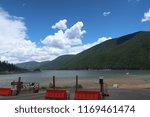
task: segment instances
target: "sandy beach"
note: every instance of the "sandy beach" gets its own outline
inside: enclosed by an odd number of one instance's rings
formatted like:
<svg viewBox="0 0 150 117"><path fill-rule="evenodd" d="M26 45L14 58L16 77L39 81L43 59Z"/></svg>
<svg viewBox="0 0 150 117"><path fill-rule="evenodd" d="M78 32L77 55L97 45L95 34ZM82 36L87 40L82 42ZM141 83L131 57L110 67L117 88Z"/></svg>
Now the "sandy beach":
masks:
<svg viewBox="0 0 150 117"><path fill-rule="evenodd" d="M129 76L118 78L114 77L110 78L104 78L104 83L107 84L108 89L109 88L121 88L128 89L135 88L136 90L136 88L140 89L138 88L150 89L150 75L143 75L145 76L139 75L141 76L137 75L129 75ZM88 89L94 89L99 88L99 81L98 77L97 79L90 78L86 79L85 78L83 79L79 79L78 83L81 85L82 85L83 88ZM56 86L59 87L71 87L75 86L75 81L76 83L75 79L56 79ZM49 85L48 82L45 82L40 85L44 86L48 86ZM52 80L50 80L49 83L51 82L52 85ZM116 85L117 85L117 87L113 87Z"/></svg>

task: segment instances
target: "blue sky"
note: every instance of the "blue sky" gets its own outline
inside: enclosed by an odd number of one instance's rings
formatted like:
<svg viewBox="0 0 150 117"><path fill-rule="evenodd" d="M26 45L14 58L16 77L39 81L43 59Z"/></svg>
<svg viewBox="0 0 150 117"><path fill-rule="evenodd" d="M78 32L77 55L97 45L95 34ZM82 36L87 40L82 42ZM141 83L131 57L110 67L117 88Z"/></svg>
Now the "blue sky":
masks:
<svg viewBox="0 0 150 117"><path fill-rule="evenodd" d="M0 31L1 36L2 34L1 40L4 47L0 49L0 59L15 63L29 61L34 60L38 61L51 60L61 55L68 54L75 54L102 42L106 40L124 35L138 31L150 31L150 0L0 0L0 6L1 18L0 22L1 26L5 27L13 24L13 26L10 26L10 29L2 28ZM5 44L10 44L10 46L4 46ZM6 36L7 33L9 33L10 37ZM17 48L9 47L12 45ZM5 24L1 22L5 20ZM9 38L7 40L3 38ZM20 36L13 36L18 35Z"/></svg>

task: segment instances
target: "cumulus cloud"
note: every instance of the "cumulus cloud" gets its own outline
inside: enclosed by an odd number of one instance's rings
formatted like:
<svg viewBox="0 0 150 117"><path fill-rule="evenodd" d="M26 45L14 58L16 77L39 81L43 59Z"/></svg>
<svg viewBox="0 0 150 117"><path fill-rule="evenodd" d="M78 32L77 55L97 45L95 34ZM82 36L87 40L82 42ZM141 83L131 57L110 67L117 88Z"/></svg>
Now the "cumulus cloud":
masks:
<svg viewBox="0 0 150 117"><path fill-rule="evenodd" d="M111 12L109 11L107 12L103 12L103 16L107 16L111 14Z"/></svg>
<svg viewBox="0 0 150 117"><path fill-rule="evenodd" d="M141 22L145 22L150 21L150 8L149 11L145 13L144 14L144 18L142 18Z"/></svg>
<svg viewBox="0 0 150 117"><path fill-rule="evenodd" d="M42 61L55 59L57 57L61 55L70 54L76 54L82 51L100 43L109 39L111 39L110 37L108 38L104 37L100 38L95 42L86 44L83 44L82 41L83 36L86 32L86 31L82 29L84 25L83 22L79 21L73 25L69 28L67 28L66 22L67 24L67 19L61 20L51 27L54 29L56 28L59 29L56 33L46 36L41 42L43 45L42 47L38 47L37 44L29 39L27 33L26 34L27 29L25 25L24 20L22 17L18 17L10 15L10 14L2 9L0 9L0 60L4 60L9 62L12 63L17 63L31 61Z"/></svg>
<svg viewBox="0 0 150 117"><path fill-rule="evenodd" d="M61 20L54 25L53 24L52 29L58 29L63 30L67 29L67 24L66 26L67 21L68 20L65 19Z"/></svg>
<svg viewBox="0 0 150 117"><path fill-rule="evenodd" d="M83 23L84 22L77 22L77 23L72 26L72 27L65 30L64 31L60 30L56 33L54 35L50 35L48 36L44 39L42 41L43 44L50 47L50 46L53 47L63 49L67 47L69 47L82 44L82 40L81 39L82 35L87 31L83 30L82 31Z"/></svg>
<svg viewBox="0 0 150 117"><path fill-rule="evenodd" d="M82 44L82 39L81 39L84 33L85 35L86 31L81 29L83 28L84 25L83 22L79 21L78 22L74 24L74 25L69 28L68 28L65 30L61 30L61 29L53 35L49 35L44 39L41 41L44 45L44 47L51 50L55 50L55 53L57 53L57 56L68 54L76 54L86 49L87 48L81 47L85 45ZM61 19L60 21L62 21Z"/></svg>
<svg viewBox="0 0 150 117"><path fill-rule="evenodd" d="M46 45L50 47L51 45L51 47L60 48L60 49L65 47L65 44L66 42L64 38L64 34L62 30L59 30L58 32L53 35L50 35L48 36L43 40L42 41L43 44Z"/></svg>
<svg viewBox="0 0 150 117"><path fill-rule="evenodd" d="M0 42L0 59L5 60L7 60L13 62L19 62L22 58L27 56L33 52L34 53L36 46L36 44L30 40L25 39L27 38L26 31L27 29L23 21L23 18L19 17L11 16L5 11L2 9L0 9ZM4 54L1 54L2 53Z"/></svg>
<svg viewBox="0 0 150 117"><path fill-rule="evenodd" d="M78 22L71 27L71 28L66 30L65 33L66 37L70 38L71 39L79 38L85 33L87 32L84 30L82 32L81 28L83 27L83 22L79 21L81 22Z"/></svg>
<svg viewBox="0 0 150 117"><path fill-rule="evenodd" d="M69 49L68 48L68 53L73 54L77 54L81 52L94 46L104 42L113 38L109 37L100 37L102 38L98 38L96 42L95 40L95 42L82 45L73 47Z"/></svg>
<svg viewBox="0 0 150 117"><path fill-rule="evenodd" d="M96 45L104 42L113 38L109 37L100 37L102 38L98 38L96 42L91 43L87 44L84 45L85 49L86 49L90 48Z"/></svg>

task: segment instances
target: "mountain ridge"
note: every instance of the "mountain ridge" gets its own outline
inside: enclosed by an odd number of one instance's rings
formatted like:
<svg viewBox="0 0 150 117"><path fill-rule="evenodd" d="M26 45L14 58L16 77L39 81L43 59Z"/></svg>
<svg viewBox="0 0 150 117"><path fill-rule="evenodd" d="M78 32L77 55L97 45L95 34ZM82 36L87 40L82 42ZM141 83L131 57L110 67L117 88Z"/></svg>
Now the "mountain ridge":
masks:
<svg viewBox="0 0 150 117"><path fill-rule="evenodd" d="M130 34L126 35L106 41L90 48L78 54L74 55L67 55L61 56L51 61L46 63L39 66L42 69L90 69L150 69L150 31L140 31Z"/></svg>

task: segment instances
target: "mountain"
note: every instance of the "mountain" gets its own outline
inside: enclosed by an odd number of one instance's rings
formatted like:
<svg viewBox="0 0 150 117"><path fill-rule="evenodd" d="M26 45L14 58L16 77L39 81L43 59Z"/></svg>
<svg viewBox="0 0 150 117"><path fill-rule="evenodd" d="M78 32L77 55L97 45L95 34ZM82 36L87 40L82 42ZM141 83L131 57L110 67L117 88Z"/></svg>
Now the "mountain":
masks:
<svg viewBox="0 0 150 117"><path fill-rule="evenodd" d="M38 68L43 64L45 64L49 61L42 62L30 61L31 62L27 62L16 64L16 66L21 68L28 69L34 69Z"/></svg>
<svg viewBox="0 0 150 117"><path fill-rule="evenodd" d="M71 68L66 65L68 62L71 63L69 62L73 60L75 55L64 55L62 56L61 56L57 58L52 61L51 61L46 64L41 65L40 68L43 69L69 69Z"/></svg>
<svg viewBox="0 0 150 117"><path fill-rule="evenodd" d="M31 69L38 66L39 64L39 62L33 61L29 61L31 62L20 63L15 65L22 68Z"/></svg>
<svg viewBox="0 0 150 117"><path fill-rule="evenodd" d="M150 32L148 31L141 31L139 32L138 32L130 34L117 38L109 40L97 45L82 52L76 55L67 55L61 56L52 61L48 62L45 64L41 64L39 67L43 69L150 69Z"/></svg>

